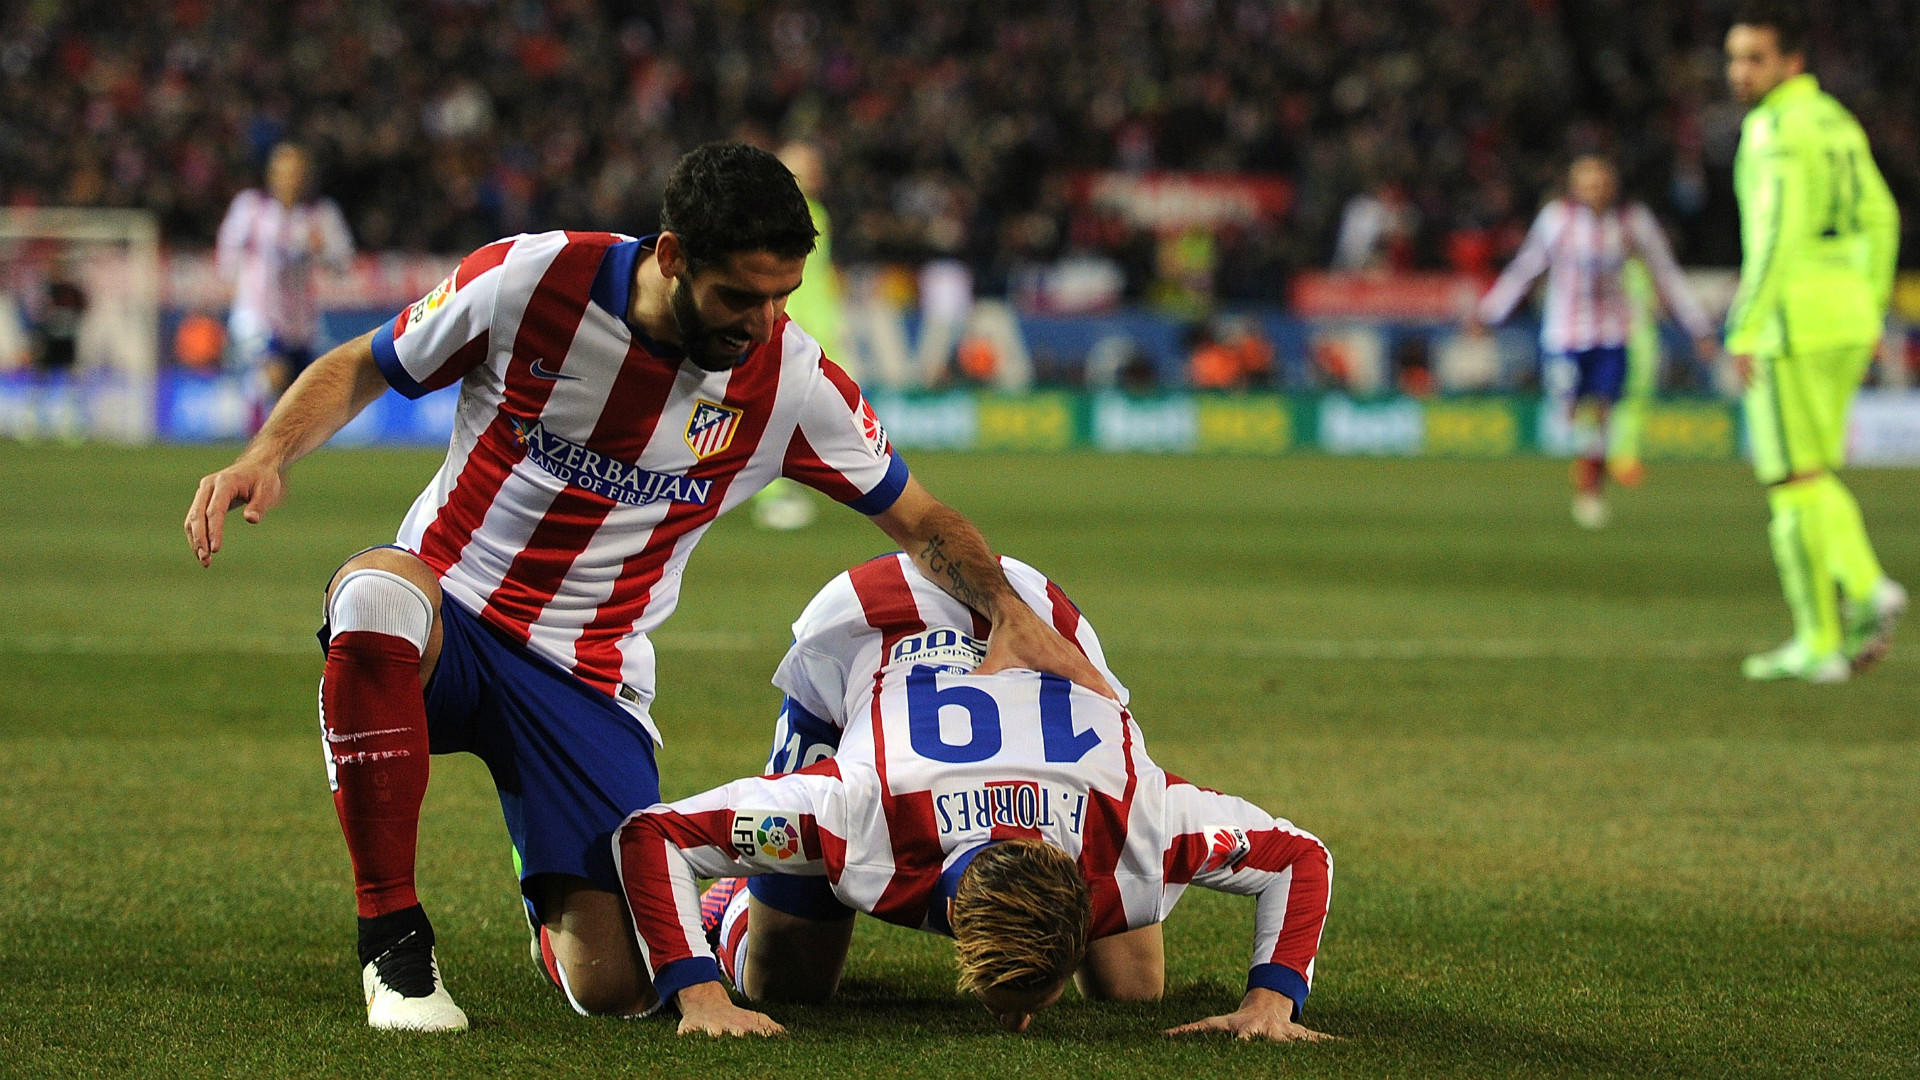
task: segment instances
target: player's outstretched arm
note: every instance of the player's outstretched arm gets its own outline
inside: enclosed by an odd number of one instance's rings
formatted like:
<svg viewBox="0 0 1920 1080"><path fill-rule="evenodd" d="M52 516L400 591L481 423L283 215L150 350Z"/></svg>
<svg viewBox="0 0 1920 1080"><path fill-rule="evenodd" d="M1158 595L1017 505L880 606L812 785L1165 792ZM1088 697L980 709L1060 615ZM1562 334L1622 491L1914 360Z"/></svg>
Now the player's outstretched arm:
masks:
<svg viewBox="0 0 1920 1080"><path fill-rule="evenodd" d="M767 1037L787 1034L784 1027L764 1014L735 1005L721 983L713 980L689 986L679 991L676 998L682 1017L677 1032L682 1035L701 1033L717 1037L757 1035Z"/></svg>
<svg viewBox="0 0 1920 1080"><path fill-rule="evenodd" d="M284 496L284 470L323 444L388 387L373 357L371 332L335 348L314 362L284 394L263 427L231 466L202 478L183 525L195 557L206 567L223 545L226 513L234 507L245 504L245 521L257 524Z"/></svg>
<svg viewBox="0 0 1920 1080"><path fill-rule="evenodd" d="M1176 1036L1218 1031L1230 1033L1243 1040L1266 1039L1277 1041L1313 1041L1334 1040L1339 1037L1313 1030L1292 1021L1291 1017L1294 1006L1292 999L1275 991L1256 987L1248 991L1238 1009L1233 1013L1212 1017L1167 1030L1166 1035Z"/></svg>
<svg viewBox="0 0 1920 1080"><path fill-rule="evenodd" d="M1061 676L1116 700L1112 687L1082 653L1042 619L1017 594L981 532L961 514L934 498L917 480L909 479L895 503L871 519L912 557L919 570L955 598L991 620L987 657L977 670L987 674L1011 668L1027 668Z"/></svg>

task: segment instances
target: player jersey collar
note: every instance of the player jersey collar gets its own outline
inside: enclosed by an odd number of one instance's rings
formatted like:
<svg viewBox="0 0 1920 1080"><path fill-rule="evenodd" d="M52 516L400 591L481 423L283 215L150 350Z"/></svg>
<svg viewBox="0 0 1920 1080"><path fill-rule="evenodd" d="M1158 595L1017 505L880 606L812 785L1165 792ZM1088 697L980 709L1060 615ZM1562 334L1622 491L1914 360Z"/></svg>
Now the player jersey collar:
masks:
<svg viewBox="0 0 1920 1080"><path fill-rule="evenodd" d="M1808 97L1819 92L1819 84L1816 76L1811 73L1803 73L1785 79L1765 96L1759 104L1759 108L1778 107L1799 98Z"/></svg>
<svg viewBox="0 0 1920 1080"><path fill-rule="evenodd" d="M611 245L604 254L590 290L591 300L626 325L636 342L655 356L674 361L685 359L684 350L658 341L625 318L630 307L635 267L642 256L653 250L658 234L652 234L640 238Z"/></svg>
<svg viewBox="0 0 1920 1080"><path fill-rule="evenodd" d="M942 873L928 905L927 918L928 929L944 936L952 937L953 933L947 914L949 902L954 899L961 878L973 859L986 849L999 841L991 840L974 846L960 853Z"/></svg>

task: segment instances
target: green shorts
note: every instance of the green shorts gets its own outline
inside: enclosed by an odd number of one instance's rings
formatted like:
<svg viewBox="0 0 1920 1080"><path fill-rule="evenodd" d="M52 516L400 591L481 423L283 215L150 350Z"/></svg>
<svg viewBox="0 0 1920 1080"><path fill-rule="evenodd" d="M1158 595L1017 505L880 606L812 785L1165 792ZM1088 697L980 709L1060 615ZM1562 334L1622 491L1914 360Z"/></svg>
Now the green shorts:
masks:
<svg viewBox="0 0 1920 1080"><path fill-rule="evenodd" d="M1872 342L1795 354L1753 357L1752 377L1742 402L1755 472L1762 483L1773 484L1801 474L1835 470L1844 464L1848 412L1874 355Z"/></svg>

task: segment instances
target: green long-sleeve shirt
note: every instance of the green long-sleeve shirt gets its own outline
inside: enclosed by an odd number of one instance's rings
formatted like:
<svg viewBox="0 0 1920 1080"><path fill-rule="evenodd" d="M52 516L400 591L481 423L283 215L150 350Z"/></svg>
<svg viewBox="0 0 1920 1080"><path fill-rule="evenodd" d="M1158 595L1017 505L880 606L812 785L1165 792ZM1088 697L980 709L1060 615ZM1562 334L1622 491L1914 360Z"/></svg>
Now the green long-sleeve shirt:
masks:
<svg viewBox="0 0 1920 1080"><path fill-rule="evenodd" d="M1744 259L1739 290L1727 319L1726 348L1731 354L1784 353L1872 342L1880 336L1893 282L1899 235L1898 209L1872 157L1865 134L1851 114L1819 86L1813 75L1801 74L1777 85L1745 118L1733 176L1741 214Z"/></svg>

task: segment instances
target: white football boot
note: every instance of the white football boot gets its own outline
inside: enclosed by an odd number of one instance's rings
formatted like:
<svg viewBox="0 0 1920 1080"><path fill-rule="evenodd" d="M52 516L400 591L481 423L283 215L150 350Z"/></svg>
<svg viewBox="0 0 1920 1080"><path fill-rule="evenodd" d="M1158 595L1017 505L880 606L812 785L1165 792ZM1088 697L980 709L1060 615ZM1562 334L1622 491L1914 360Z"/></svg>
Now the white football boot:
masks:
<svg viewBox="0 0 1920 1080"><path fill-rule="evenodd" d="M1743 663L1743 673L1747 679L1757 681L1773 681L1797 679L1816 684L1829 684L1845 682L1853 670L1846 659L1837 652L1822 655L1814 653L1797 639L1772 650L1747 657Z"/></svg>
<svg viewBox="0 0 1920 1080"><path fill-rule="evenodd" d="M1582 529L1597 530L1605 528L1608 524L1611 516L1609 507L1603 496L1589 492L1581 492L1575 496L1572 505L1572 518Z"/></svg>
<svg viewBox="0 0 1920 1080"><path fill-rule="evenodd" d="M432 944L413 944L419 934L412 932L363 968L363 984L369 1025L375 1029L426 1032L464 1031L470 1026L467 1016L453 1001L443 986Z"/></svg>
<svg viewBox="0 0 1920 1080"><path fill-rule="evenodd" d="M1907 610L1909 598L1907 590L1891 578L1882 577L1875 587L1873 594L1865 601L1846 603L1843 619L1846 642L1842 648L1850 660L1853 674L1864 673L1882 659L1890 648L1895 629Z"/></svg>

